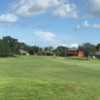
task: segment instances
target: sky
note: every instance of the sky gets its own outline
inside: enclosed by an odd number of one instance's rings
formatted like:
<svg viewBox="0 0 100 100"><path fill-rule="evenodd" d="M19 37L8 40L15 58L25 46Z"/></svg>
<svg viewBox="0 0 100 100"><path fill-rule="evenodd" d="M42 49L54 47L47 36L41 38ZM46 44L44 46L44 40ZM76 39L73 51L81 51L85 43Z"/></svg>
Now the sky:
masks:
<svg viewBox="0 0 100 100"><path fill-rule="evenodd" d="M11 36L18 39L19 41L24 42L30 45L47 46L56 46L60 45L65 46L77 46L83 43L89 42L95 44L100 43L100 0L0 0L0 35L1 39L3 36Z"/></svg>

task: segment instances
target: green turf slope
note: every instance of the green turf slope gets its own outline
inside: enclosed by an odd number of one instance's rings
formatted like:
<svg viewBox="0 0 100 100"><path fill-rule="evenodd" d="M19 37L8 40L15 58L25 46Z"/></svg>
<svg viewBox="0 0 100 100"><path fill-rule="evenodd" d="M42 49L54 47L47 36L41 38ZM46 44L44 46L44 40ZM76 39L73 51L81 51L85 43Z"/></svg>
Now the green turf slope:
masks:
<svg viewBox="0 0 100 100"><path fill-rule="evenodd" d="M36 57L30 56L26 57L6 58L0 58L0 100L100 100L100 61L98 60L84 61L86 60L76 60L60 58L50 57L40 57L34 56Z"/></svg>

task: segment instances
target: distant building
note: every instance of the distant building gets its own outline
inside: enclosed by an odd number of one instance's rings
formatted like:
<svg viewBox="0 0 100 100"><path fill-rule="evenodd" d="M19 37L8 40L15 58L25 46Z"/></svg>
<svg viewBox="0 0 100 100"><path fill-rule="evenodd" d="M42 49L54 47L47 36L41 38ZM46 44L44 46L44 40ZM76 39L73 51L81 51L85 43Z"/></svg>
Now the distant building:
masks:
<svg viewBox="0 0 100 100"><path fill-rule="evenodd" d="M29 56L29 53L26 51L22 49L19 50L19 51L21 55L24 55Z"/></svg>
<svg viewBox="0 0 100 100"><path fill-rule="evenodd" d="M67 56L74 56L81 57L85 57L85 51L82 49L70 48L72 49L68 49L67 52Z"/></svg>
<svg viewBox="0 0 100 100"><path fill-rule="evenodd" d="M95 56L98 58L100 58L100 51L96 51Z"/></svg>

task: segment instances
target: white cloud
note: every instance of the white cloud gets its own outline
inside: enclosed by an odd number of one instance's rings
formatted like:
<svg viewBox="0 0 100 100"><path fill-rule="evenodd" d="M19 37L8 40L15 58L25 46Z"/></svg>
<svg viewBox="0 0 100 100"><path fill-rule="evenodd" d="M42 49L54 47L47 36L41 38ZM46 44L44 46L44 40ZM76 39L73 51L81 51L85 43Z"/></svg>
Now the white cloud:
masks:
<svg viewBox="0 0 100 100"><path fill-rule="evenodd" d="M68 43L67 41L59 39L56 33L45 31L39 30L41 31L35 30L34 33L37 39L38 43L42 44L40 43L45 44L51 46L57 47L58 46L63 46L73 48L71 47L75 48L78 48L79 45L76 43Z"/></svg>
<svg viewBox="0 0 100 100"><path fill-rule="evenodd" d="M6 14L1 14L0 17L0 22L16 22L18 19L19 18L15 15L8 13Z"/></svg>
<svg viewBox="0 0 100 100"><path fill-rule="evenodd" d="M12 22L16 22L21 16L26 17L31 16L38 15L42 13L45 13L49 11L51 15L52 14L53 14L57 16L64 17L71 17L76 18L78 16L77 12L77 8L75 4L70 4L68 1L70 0L16 0L12 3L10 4L12 5L11 8L7 11L10 11L5 13L7 14L1 14L0 17L0 22L5 22L9 23Z"/></svg>
<svg viewBox="0 0 100 100"><path fill-rule="evenodd" d="M55 41L56 36L55 33L42 31L34 31L34 32L37 36L43 40L48 41L46 42L51 42Z"/></svg>
<svg viewBox="0 0 100 100"><path fill-rule="evenodd" d="M37 37L38 38L38 42L43 43L45 43L51 46L57 47L58 46L68 46L65 41L63 41L59 39L58 38L56 34L56 33L44 31L34 31L34 33Z"/></svg>
<svg viewBox="0 0 100 100"><path fill-rule="evenodd" d="M77 18L78 16L77 8L75 4L64 4L62 5L55 10L54 13L55 15L63 17L70 17Z"/></svg>
<svg viewBox="0 0 100 100"><path fill-rule="evenodd" d="M12 9L14 9L14 10L18 15L25 16L29 16L39 14L47 11L48 9L53 7L59 5L60 1L59 3L59 0L19 0L21 1L17 0L17 1L16 5L15 3Z"/></svg>
<svg viewBox="0 0 100 100"><path fill-rule="evenodd" d="M100 24L90 24L86 19L83 23L77 26L77 30L84 29L100 29Z"/></svg>
<svg viewBox="0 0 100 100"><path fill-rule="evenodd" d="M34 32L38 39L38 44L39 42L47 45L56 47L57 46L62 43L61 42L61 41L58 40L56 34L52 32L42 31L34 31Z"/></svg>
<svg viewBox="0 0 100 100"><path fill-rule="evenodd" d="M78 48L79 46L79 44L75 43L72 44L68 47L73 48Z"/></svg>
<svg viewBox="0 0 100 100"><path fill-rule="evenodd" d="M100 17L100 0L88 0L89 2L89 13L94 17Z"/></svg>
<svg viewBox="0 0 100 100"><path fill-rule="evenodd" d="M21 1L17 0L16 4L14 4L12 8L13 9L13 13L14 11L17 15L24 16L30 16L46 12L49 10L51 10L51 13L54 13L59 16L64 16L71 17L71 16L75 17L77 16L76 5L74 4L70 4L69 2L65 3L65 0L19 0Z"/></svg>
<svg viewBox="0 0 100 100"><path fill-rule="evenodd" d="M70 2L70 0L15 0L15 2L14 0L12 4L11 2L11 8L7 11L11 11L6 13L11 13L9 14L1 14L1 16L0 16L2 20L5 19L5 18L3 17L7 17L6 18L5 23L6 22L8 21L9 22L13 22L17 21L18 17L22 16L26 17L30 16L39 15L39 14L49 12L49 14L53 14L60 17L75 18L79 17L79 13L82 14L78 11L80 10L80 11L83 9L79 9L77 5L77 3ZM86 2L88 5L86 9L87 9L87 11L83 13L81 17L83 18L86 17L84 18L89 17L90 19L91 15L93 17L100 17L100 0L87 0L87 2ZM7 19L10 19L10 21L8 20Z"/></svg>

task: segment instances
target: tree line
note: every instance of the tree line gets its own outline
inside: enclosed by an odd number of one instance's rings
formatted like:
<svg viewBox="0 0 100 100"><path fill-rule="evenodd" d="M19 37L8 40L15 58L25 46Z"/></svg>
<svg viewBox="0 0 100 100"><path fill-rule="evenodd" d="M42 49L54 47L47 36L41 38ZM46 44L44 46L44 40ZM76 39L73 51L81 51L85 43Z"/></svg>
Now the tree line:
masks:
<svg viewBox="0 0 100 100"><path fill-rule="evenodd" d="M59 56L66 56L66 51L70 48L62 46L55 47L57 48L49 47L44 47L44 48L37 46L31 46L24 43L20 42L16 39L9 36L5 36L7 37L2 37L4 38L0 39L0 57L6 57L19 55L23 54L27 54L26 53L30 55L37 55L50 56L54 56L52 55ZM95 45L88 43L86 43L81 45L80 44L79 48L83 48L86 54L86 56L90 56L89 55L91 56L94 55L96 51L100 51L100 44ZM24 52L21 52L22 51Z"/></svg>

